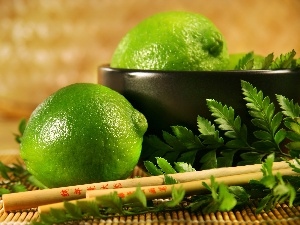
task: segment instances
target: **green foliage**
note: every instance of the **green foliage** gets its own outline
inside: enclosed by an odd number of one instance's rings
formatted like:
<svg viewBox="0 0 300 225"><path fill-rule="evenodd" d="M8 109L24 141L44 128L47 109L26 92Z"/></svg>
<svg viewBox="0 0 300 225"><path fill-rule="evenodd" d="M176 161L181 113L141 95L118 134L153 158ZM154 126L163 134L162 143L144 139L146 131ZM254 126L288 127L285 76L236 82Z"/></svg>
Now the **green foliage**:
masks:
<svg viewBox="0 0 300 225"><path fill-rule="evenodd" d="M265 70L270 70L291 69L299 69L300 67L300 58L297 59L293 58L297 55L296 54L295 50L292 50L292 51L282 54L274 59L274 54L272 53L269 54L264 58L261 66L257 67L254 62L255 62L255 56L253 51L247 53L240 59L235 67L236 70L250 70L254 69Z"/></svg>
<svg viewBox="0 0 300 225"><path fill-rule="evenodd" d="M6 165L2 162L0 160L0 179L0 187L0 197L4 194L5 194L28 191L24 183L28 182L31 176L27 170L24 167L21 162L15 163L11 165ZM26 125L26 120L22 119L19 124L18 127L19 134L15 134L14 133L16 142L20 143L21 142L21 138L25 129Z"/></svg>
<svg viewBox="0 0 300 225"><path fill-rule="evenodd" d="M164 184L170 185L173 184L177 184L178 182L176 179L171 176L164 174Z"/></svg>
<svg viewBox="0 0 300 225"><path fill-rule="evenodd" d="M269 155L271 156L268 156L265 162L262 167L263 177L260 181L266 188L270 189L270 193L265 196L260 202L257 207L256 212L259 213L263 210L268 211L276 204L279 203L288 202L291 207L296 196L296 191L293 186L288 183L284 181L280 173L273 175L272 171L272 167L274 159L274 155Z"/></svg>
<svg viewBox="0 0 300 225"><path fill-rule="evenodd" d="M211 180L211 184L209 185L203 182L204 187L211 193L207 195L194 196L192 201L189 205L188 208L192 210L192 211L196 211L200 210L204 213L209 213L219 211L228 211L232 209L236 206L237 202L237 201L234 194L230 192L228 188L224 183L220 183L216 182L215 178L211 176L210 182Z"/></svg>
<svg viewBox="0 0 300 225"><path fill-rule="evenodd" d="M286 136L289 141L286 145L286 146L289 150L290 155L294 158L300 156L300 108L298 103L294 103L293 100L290 100L281 95L276 95L277 99L282 110L284 116L285 116L284 120L284 124L287 129L286 134Z"/></svg>
<svg viewBox="0 0 300 225"><path fill-rule="evenodd" d="M174 167L165 159L160 157L156 157L156 161L157 165L150 161L144 161L144 165L148 172L150 174L155 176L165 174L172 174L180 172L180 173L185 172L191 172L196 170L189 164L184 162L175 162L175 166Z"/></svg>
<svg viewBox="0 0 300 225"><path fill-rule="evenodd" d="M197 150L204 148L199 138L195 135L194 135L192 131L184 127L180 126L173 126L171 127L173 135L167 132L163 131L163 141L158 138L158 137L154 135L146 136L144 137L143 146L143 151L142 160L146 159L150 161L155 161L155 157L162 157L166 159L170 162L185 162L189 164L193 164L196 157Z"/></svg>
<svg viewBox="0 0 300 225"><path fill-rule="evenodd" d="M251 121L253 125L260 130L254 131L254 136L259 140L251 144L257 151L257 152L270 154L272 152L278 152L284 155L279 145L285 139L286 131L282 129L279 129L282 121L282 115L281 111L275 114L275 105L271 102L269 97L264 97L262 91L259 91L249 83L245 81L241 81L244 98L247 102L246 106L249 110L249 114L254 118Z"/></svg>
<svg viewBox="0 0 300 225"><path fill-rule="evenodd" d="M276 109L276 105L272 102L268 96L264 96L262 92L248 82L241 80L241 89L245 102L245 106L252 118L251 120L254 140L249 141L248 127L242 123L242 119L237 115L235 115L234 109L212 99L207 99L207 106L213 118L212 122L198 115L197 122L199 134L195 134L190 130L181 126L172 126L172 133L163 132L163 138L161 139L156 136L145 137L142 154L142 160L146 161L155 162L155 157L160 157L165 159L173 166L175 162L184 162L189 164L197 170L202 169L207 169L261 163L267 155L274 153L277 161L283 158L287 159L299 157L300 153L300 108L298 104L281 95L275 95L280 109ZM153 175L161 174L161 170L157 170ZM266 64L271 60L266 59Z"/></svg>
<svg viewBox="0 0 300 225"><path fill-rule="evenodd" d="M168 185L173 184L177 184L178 182L176 179L169 175L169 174L180 173L188 172L192 172L196 171L191 165L183 162L175 162L175 164L173 168L166 159L158 157L156 158L157 162L157 165L149 161L144 161L144 163L145 167L150 175L164 175L164 183Z"/></svg>
<svg viewBox="0 0 300 225"><path fill-rule="evenodd" d="M24 182L28 181L29 177L31 176L28 172L21 164L21 163L9 165L10 166L6 165L0 161L0 173L2 179L4 179L0 181L0 187L1 185L0 192L0 197L4 194L27 191L26 187L24 184Z"/></svg>
<svg viewBox="0 0 300 225"><path fill-rule="evenodd" d="M219 131L215 129L215 125L206 119L202 117L198 116L197 119L197 123L200 134L199 136L202 141L203 147L204 145L209 149L215 149L224 145L224 139L221 137L219 137Z"/></svg>
<svg viewBox="0 0 300 225"><path fill-rule="evenodd" d="M174 163L175 165L175 170L180 173L187 172L192 172L196 171L191 165L183 162L176 162Z"/></svg>
<svg viewBox="0 0 300 225"><path fill-rule="evenodd" d="M218 184L212 177L211 186L204 184L211 193L210 195L200 195L194 196L190 202L189 207L192 210L201 210L204 212L214 212L217 210L228 210L236 206L247 204L250 199L257 198L261 200L257 209L257 213L263 210L268 211L277 203L288 202L290 205L297 199L300 205L300 195L297 191L300 186L300 182L295 179L282 177L279 172L273 176L272 169L273 161L294 158L296 162L300 165L300 161L296 158L300 156L300 108L298 104L281 95L276 95L277 102L281 111L276 110L275 105L268 96L264 96L262 91L260 91L248 82L241 80L241 88L248 111L252 118L251 122L255 129L252 135L257 139L250 143L248 141L247 127L242 122L241 118L234 115L234 109L211 99L207 99L207 105L214 119L213 122L199 116L197 118L198 130L200 134L196 135L186 128L177 126L175 134L173 126L173 134L169 134L164 133L163 140L153 136L147 141L155 140L156 146L164 146L165 152L161 152L160 159L164 165L157 166L150 161L145 162L154 169L153 174L157 171L160 171L155 174L165 174L174 172L171 167L177 172L176 167L176 159L180 158L181 154L188 152L193 152L193 155L198 156L201 164L201 169L207 169L228 166L233 166L234 158L239 157L238 165L244 165L262 163L262 170L264 177L259 181L252 181L244 187L238 186L227 187L222 184ZM300 167L295 164L290 164L293 170L300 173ZM183 161L192 169L195 161ZM264 60L266 65L271 63L272 54ZM287 154L282 148L288 149ZM282 56L281 60L288 58ZM288 181L293 181L292 185Z"/></svg>
<svg viewBox="0 0 300 225"><path fill-rule="evenodd" d="M270 53L270 54L266 56L263 62L261 69L264 70L265 70L269 69L272 63L274 58L274 54L272 53Z"/></svg>
<svg viewBox="0 0 300 225"><path fill-rule="evenodd" d="M27 123L26 119L22 119L22 121L21 119L18 127L19 134L13 134L15 135L15 139L17 143L21 143L21 139L23 135L25 128L27 124Z"/></svg>
<svg viewBox="0 0 300 225"><path fill-rule="evenodd" d="M284 69L294 69L292 68L296 66L293 62L294 62L294 57L296 54L296 53L293 49L292 51L284 54L282 54L278 57L271 63L270 68L271 70Z"/></svg>
<svg viewBox="0 0 300 225"><path fill-rule="evenodd" d="M162 205L162 208L166 207L169 208L173 208L178 206L182 203L182 199L183 200L185 196L185 192L184 188L181 187L177 188L176 189L173 185L172 190L172 196L171 194L172 200L170 201L168 201L163 204L165 205Z"/></svg>
<svg viewBox="0 0 300 225"><path fill-rule="evenodd" d="M156 166L153 162L149 161L144 161L144 165L150 175L156 176L161 175L163 174L162 170Z"/></svg>
<svg viewBox="0 0 300 225"><path fill-rule="evenodd" d="M253 69L254 65L254 52L248 52L250 53L246 53L239 61L235 68L237 70L249 70Z"/></svg>
<svg viewBox="0 0 300 225"><path fill-rule="evenodd" d="M123 199L118 196L117 192L113 192L107 195L99 197L96 197L96 200L80 201L76 201L76 203L66 202L64 204L64 209L51 209L49 213L41 213L39 221L34 221L33 224L38 225L46 225L71 222L90 219L102 219L109 218L115 215L124 216L128 216L147 213L156 213L162 211L172 210L182 208L181 203L185 196L185 192L183 188L172 188L171 200L158 204L154 204L150 206L147 205L147 200L145 195L141 188L137 187L135 191L130 195L127 196Z"/></svg>
<svg viewBox="0 0 300 225"><path fill-rule="evenodd" d="M233 139L225 144L230 148L235 148L248 147L247 138L247 133L246 126L241 124L241 119L239 116L235 117L234 113L234 109L231 107L224 106L220 103L214 100L208 99L207 101L207 105L209 109L212 114L212 116L216 118L214 121L218 125L219 129L225 131L224 135L228 138Z"/></svg>
<svg viewBox="0 0 300 225"><path fill-rule="evenodd" d="M175 171L177 170L173 169L173 167L167 162L168 161L162 158L157 158L157 163L158 165L164 173L169 174L173 174L177 172Z"/></svg>
<svg viewBox="0 0 300 225"><path fill-rule="evenodd" d="M249 191L249 189L244 188L246 187L238 186L229 186L228 189L229 192L233 195L236 200L236 206L242 206L248 204L250 202L250 198L252 197L250 193L248 193Z"/></svg>

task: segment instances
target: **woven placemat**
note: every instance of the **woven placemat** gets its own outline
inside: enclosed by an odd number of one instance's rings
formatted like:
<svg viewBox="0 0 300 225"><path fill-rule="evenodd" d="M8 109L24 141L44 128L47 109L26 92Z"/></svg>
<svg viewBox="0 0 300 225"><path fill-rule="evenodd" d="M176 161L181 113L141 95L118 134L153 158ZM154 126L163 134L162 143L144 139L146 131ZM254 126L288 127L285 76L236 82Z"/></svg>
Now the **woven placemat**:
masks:
<svg viewBox="0 0 300 225"><path fill-rule="evenodd" d="M157 213L148 213L140 215L122 217L114 217L103 220L98 219L67 223L68 224L82 224L87 225L116 224L132 225L130 224L139 225L141 224L146 225L181 225L185 224L194 225L198 224L209 225L227 225L231 224L242 225L263 224L290 225L295 225L300 224L300 207L296 206L290 207L285 204L278 204L275 208L268 212L263 212L259 214L255 214L256 206L255 201L249 205L241 209L238 209L227 212L219 212L207 214L203 214L200 212L193 213L183 210L170 211ZM2 202L0 199L0 225L11 224L28 224L32 221L38 219L39 215L35 209L12 212L4 212ZM0 159L4 164L20 162L19 156L15 154L4 154L0 152ZM144 175L142 171L137 168L133 171L133 176L142 176Z"/></svg>

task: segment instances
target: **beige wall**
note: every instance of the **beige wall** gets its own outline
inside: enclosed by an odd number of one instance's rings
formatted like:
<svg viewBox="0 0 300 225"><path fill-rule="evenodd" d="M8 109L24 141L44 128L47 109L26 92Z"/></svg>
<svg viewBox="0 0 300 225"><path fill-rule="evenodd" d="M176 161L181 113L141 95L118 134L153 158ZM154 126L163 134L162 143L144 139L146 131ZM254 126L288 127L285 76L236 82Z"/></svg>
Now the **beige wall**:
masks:
<svg viewBox="0 0 300 225"><path fill-rule="evenodd" d="M64 0L59 1L37 0L0 0L0 115L5 116L13 116L18 118L29 115L35 106L50 94L65 85L76 82L96 82L96 76L97 66L109 62L114 49L124 34L141 20L157 12L171 10L186 10L200 13L211 19L219 28L226 38L230 53L254 51L261 54L276 53L274 54L284 53L294 48L300 57L300 0L294 0Z"/></svg>

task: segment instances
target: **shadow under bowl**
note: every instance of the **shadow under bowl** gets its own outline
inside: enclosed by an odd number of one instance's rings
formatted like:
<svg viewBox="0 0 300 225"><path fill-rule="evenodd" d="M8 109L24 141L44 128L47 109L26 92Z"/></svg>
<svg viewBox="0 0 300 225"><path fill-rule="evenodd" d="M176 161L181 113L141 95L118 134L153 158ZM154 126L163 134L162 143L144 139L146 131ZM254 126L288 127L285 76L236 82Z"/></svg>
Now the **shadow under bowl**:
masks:
<svg viewBox="0 0 300 225"><path fill-rule="evenodd" d="M98 77L99 83L108 87L120 93L126 97L136 109L143 113L147 119L149 126L147 134L152 134L161 135L162 130L170 131L170 126L177 125L185 126L193 131L197 130L197 115L212 120L213 118L208 109L206 99L213 99L225 105L232 107L235 112L235 116L239 115L244 123L247 127L251 126L251 118L248 112L241 87L241 80L247 81L259 90L263 91L264 97L268 95L278 111L279 109L276 98L276 94L282 95L296 102L300 103L300 71L282 70L252 70L244 71L240 70L226 71L159 71L109 68L109 66L100 66L98 72Z"/></svg>

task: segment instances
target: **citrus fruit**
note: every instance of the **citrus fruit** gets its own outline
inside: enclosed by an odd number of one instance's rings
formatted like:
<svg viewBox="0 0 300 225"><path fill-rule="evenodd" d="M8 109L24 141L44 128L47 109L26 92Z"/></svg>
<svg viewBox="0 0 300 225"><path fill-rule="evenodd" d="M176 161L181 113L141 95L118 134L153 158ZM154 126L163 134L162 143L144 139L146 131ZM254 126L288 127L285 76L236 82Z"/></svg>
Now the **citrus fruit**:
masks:
<svg viewBox="0 0 300 225"><path fill-rule="evenodd" d="M107 87L101 85L85 83L79 83L70 85L60 89L51 95L34 110L29 119L22 137L20 146L21 152L21 156L24 161L29 172L39 181L47 187L58 187L120 179L127 178L135 167L140 157L143 136L147 128L147 122L143 114L133 108L131 104L120 94Z"/></svg>
<svg viewBox="0 0 300 225"><path fill-rule="evenodd" d="M238 64L239 62L247 53L233 53L229 55L229 63L227 69L230 70L234 70ZM253 54L253 69L259 69L261 68L264 61L264 57L260 55L256 54Z"/></svg>
<svg viewBox="0 0 300 225"><path fill-rule="evenodd" d="M112 57L110 66L114 68L122 68L150 70L178 70L182 71L219 70L225 69L228 63L229 57L226 44L221 33L211 21L202 15L195 13L175 11L165 12L156 14L142 21L125 35L117 47Z"/></svg>

